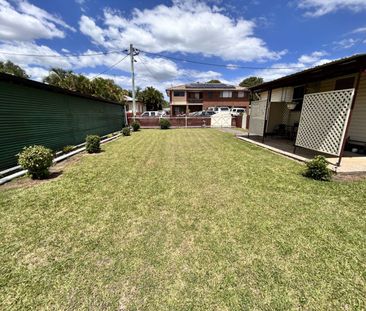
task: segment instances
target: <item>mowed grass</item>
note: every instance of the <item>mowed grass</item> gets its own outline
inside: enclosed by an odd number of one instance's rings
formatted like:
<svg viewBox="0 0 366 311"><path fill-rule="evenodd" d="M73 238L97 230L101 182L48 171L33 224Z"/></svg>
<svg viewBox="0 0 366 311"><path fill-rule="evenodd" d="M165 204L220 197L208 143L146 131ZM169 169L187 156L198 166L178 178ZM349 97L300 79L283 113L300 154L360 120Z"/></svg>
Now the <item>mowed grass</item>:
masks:
<svg viewBox="0 0 366 311"><path fill-rule="evenodd" d="M0 261L0 310L266 310L360 310L366 308L366 181L350 182L317 182L301 177L302 165L239 140L230 135L211 129L143 130L103 146L103 153L96 155L85 155L76 163L70 164L57 179L24 189L0 190Z"/></svg>

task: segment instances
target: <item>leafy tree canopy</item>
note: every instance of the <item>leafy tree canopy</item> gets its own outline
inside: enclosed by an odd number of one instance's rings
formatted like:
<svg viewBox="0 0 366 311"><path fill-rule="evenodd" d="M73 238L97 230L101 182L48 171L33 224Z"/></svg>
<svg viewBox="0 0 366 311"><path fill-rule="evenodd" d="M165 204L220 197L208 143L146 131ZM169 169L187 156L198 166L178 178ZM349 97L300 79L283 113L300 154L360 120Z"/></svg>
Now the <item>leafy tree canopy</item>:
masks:
<svg viewBox="0 0 366 311"><path fill-rule="evenodd" d="M97 97L116 102L124 103L124 95L127 95L127 91L122 89L120 86L116 85L114 81L110 79L106 79L99 77L91 80L85 76L80 74L76 74L69 70L65 70L60 68L52 68L50 71L48 76L43 79L44 82L49 84L70 90L79 92L83 94Z"/></svg>
<svg viewBox="0 0 366 311"><path fill-rule="evenodd" d="M10 74L18 77L25 78L29 78L29 75L27 75L26 71L19 66L11 62L12 61L2 62L0 60L0 72Z"/></svg>
<svg viewBox="0 0 366 311"><path fill-rule="evenodd" d="M239 86L246 87L252 87L263 83L263 78L259 77L252 76L243 80L239 85Z"/></svg>
<svg viewBox="0 0 366 311"><path fill-rule="evenodd" d="M156 110L161 110L165 102L163 94L158 90L153 87L147 87L142 91L141 91L138 97L138 100L146 105L147 110L153 111Z"/></svg>
<svg viewBox="0 0 366 311"><path fill-rule="evenodd" d="M221 81L216 79L213 79L211 80L205 83L221 83Z"/></svg>

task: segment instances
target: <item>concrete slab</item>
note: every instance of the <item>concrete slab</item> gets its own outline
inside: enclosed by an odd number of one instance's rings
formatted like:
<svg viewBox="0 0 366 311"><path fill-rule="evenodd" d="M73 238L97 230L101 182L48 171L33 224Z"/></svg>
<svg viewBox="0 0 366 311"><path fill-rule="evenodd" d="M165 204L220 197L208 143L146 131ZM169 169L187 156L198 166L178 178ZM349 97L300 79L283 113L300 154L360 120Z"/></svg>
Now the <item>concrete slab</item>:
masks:
<svg viewBox="0 0 366 311"><path fill-rule="evenodd" d="M339 167L337 166L338 158L333 156L310 150L298 147L297 146L295 154L294 152L294 146L292 141L284 139L270 137L265 139L264 143L262 143L262 139L257 136L252 136L248 137L237 137L240 139L247 142L255 144L261 147L289 158L297 161L306 162L310 160L317 155L323 155L327 160L330 163L329 168L338 173L347 174L362 173L366 172L366 155L357 154L350 152L345 152L344 156L341 161L341 165Z"/></svg>

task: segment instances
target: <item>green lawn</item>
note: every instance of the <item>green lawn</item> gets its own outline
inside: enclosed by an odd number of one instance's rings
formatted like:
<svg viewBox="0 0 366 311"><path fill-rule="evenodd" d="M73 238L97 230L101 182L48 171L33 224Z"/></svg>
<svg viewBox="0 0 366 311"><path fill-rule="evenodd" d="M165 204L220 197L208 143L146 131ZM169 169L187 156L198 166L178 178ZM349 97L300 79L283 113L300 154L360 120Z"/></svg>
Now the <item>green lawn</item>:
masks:
<svg viewBox="0 0 366 311"><path fill-rule="evenodd" d="M360 310L366 307L366 181L350 182L318 182L306 179L300 175L302 165L249 144L235 139L232 135L209 129L173 130L144 130L129 137L123 137L104 146L101 155L83 155L79 161L68 165L58 178L27 188L7 190L0 189L0 309L48 310L247 310Z"/></svg>

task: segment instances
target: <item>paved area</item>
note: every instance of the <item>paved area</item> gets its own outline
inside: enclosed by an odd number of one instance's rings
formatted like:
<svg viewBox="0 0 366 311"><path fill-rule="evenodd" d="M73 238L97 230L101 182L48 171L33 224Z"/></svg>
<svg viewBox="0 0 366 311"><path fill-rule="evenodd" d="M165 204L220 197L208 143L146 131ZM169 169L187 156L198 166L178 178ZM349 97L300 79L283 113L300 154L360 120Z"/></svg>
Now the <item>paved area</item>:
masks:
<svg viewBox="0 0 366 311"><path fill-rule="evenodd" d="M250 142L267 149L285 156L298 161L307 162L315 156L320 154L319 152L297 147L294 154L294 149L293 142L289 140L267 137L263 144L261 138L251 136L249 139L246 135L238 139ZM330 168L338 173L346 174L350 174L362 172L366 172L366 156L350 152L346 152L341 162L341 166L337 167L338 158L336 157L325 154L322 154L327 160L330 164Z"/></svg>
<svg viewBox="0 0 366 311"><path fill-rule="evenodd" d="M239 128L216 128L220 131L228 133L231 133L236 136L246 136L247 134L247 130Z"/></svg>

